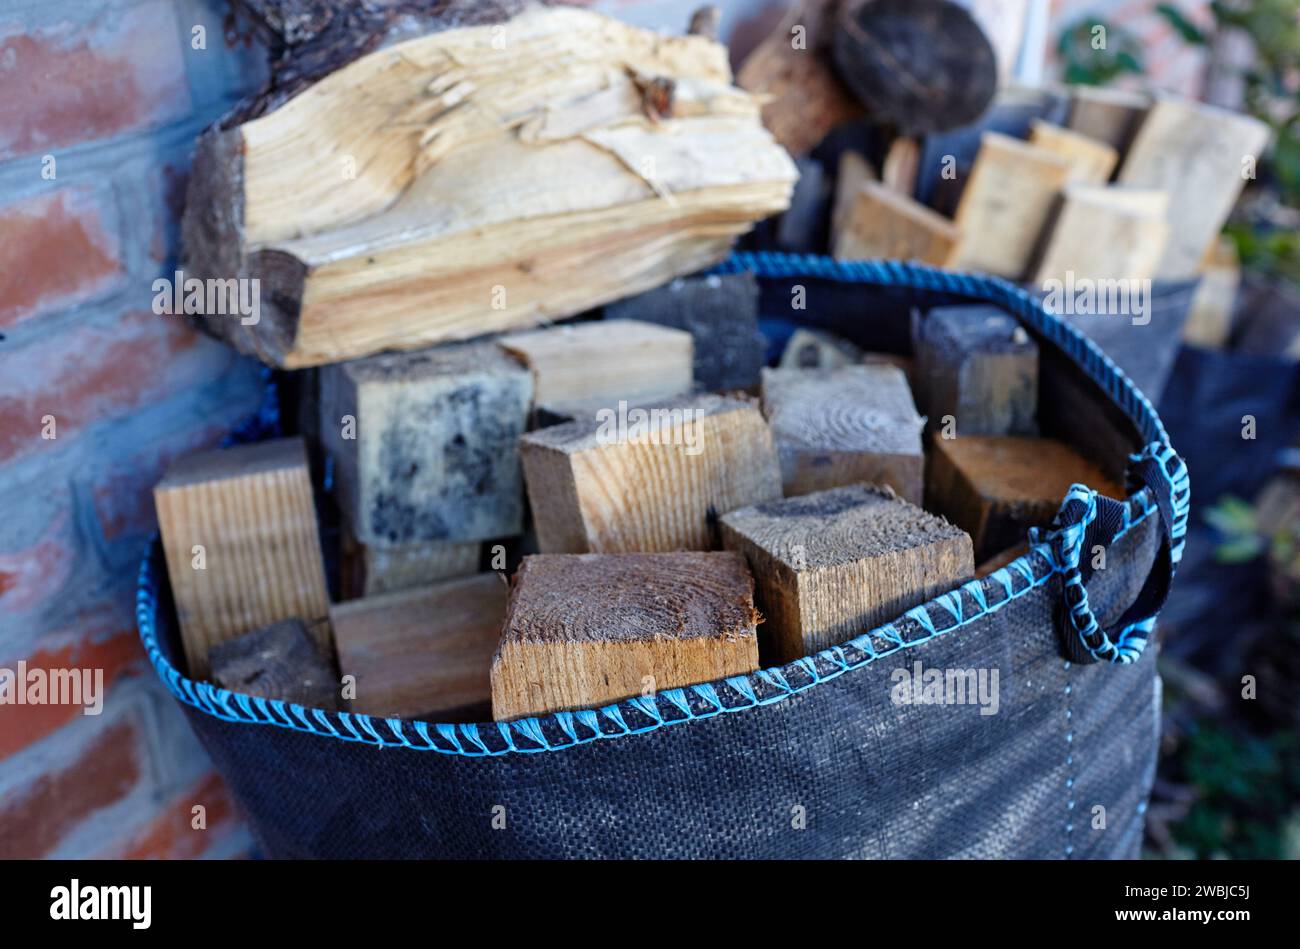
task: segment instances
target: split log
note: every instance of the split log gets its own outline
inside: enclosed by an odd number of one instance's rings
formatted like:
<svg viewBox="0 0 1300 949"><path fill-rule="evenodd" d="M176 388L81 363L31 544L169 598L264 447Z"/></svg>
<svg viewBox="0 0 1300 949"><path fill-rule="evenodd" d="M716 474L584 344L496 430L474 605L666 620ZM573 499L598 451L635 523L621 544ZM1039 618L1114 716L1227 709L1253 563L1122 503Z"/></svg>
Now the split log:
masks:
<svg viewBox="0 0 1300 949"><path fill-rule="evenodd" d="M555 326L544 329L506 335L498 341L502 347L527 366L533 375L534 403L554 411L591 406L616 406L620 400L635 403L681 395L692 390L693 340L688 332L639 321L614 319Z"/></svg>
<svg viewBox="0 0 1300 949"><path fill-rule="evenodd" d="M313 635L301 620L295 618L277 622L261 629L217 644L209 652L212 682L222 688L246 695L299 704L305 707L333 710L337 707L340 683L330 661L321 652L317 642L328 637L328 633Z"/></svg>
<svg viewBox="0 0 1300 949"><path fill-rule="evenodd" d="M493 572L436 584L426 589L410 590L335 605L331 610L341 674L355 677L355 697L350 704L351 711L387 717L428 718L438 721L482 721L490 717L490 667L504 623L507 589L502 577Z"/></svg>
<svg viewBox="0 0 1300 949"><path fill-rule="evenodd" d="M968 11L948 0L847 0L840 6L834 40L835 65L841 77L875 121L889 122L911 136L964 126L978 118L992 101L998 82L997 58L987 37Z"/></svg>
<svg viewBox="0 0 1300 949"><path fill-rule="evenodd" d="M1070 166L1066 181L1072 183L1102 185L1109 181L1118 163L1119 153L1114 147L1083 134L1059 127L1035 118L1031 123L1029 140L1032 145L1048 150L1066 159Z"/></svg>
<svg viewBox="0 0 1300 949"><path fill-rule="evenodd" d="M763 371L762 405L776 443L786 497L862 482L889 486L907 501L919 504L922 498L924 459L921 436L924 420L918 416L903 372L889 365L863 365L828 371L785 369Z"/></svg>
<svg viewBox="0 0 1300 949"><path fill-rule="evenodd" d="M419 543L387 547L358 542L345 526L343 533L341 564L341 597L348 600L428 586L438 581L471 575L478 572L482 553L481 541Z"/></svg>
<svg viewBox="0 0 1300 949"><path fill-rule="evenodd" d="M1155 275L1160 279L1175 280L1192 277L1217 237L1249 178L1253 178L1256 160L1269 141L1271 131L1266 124L1250 116L1185 100L1161 98L1151 107L1134 138L1119 173L1118 182L1134 187L1164 190L1170 194L1168 211L1169 239Z"/></svg>
<svg viewBox="0 0 1300 949"><path fill-rule="evenodd" d="M282 620L299 618L311 625L327 618L329 602L306 451L301 437L196 453L175 461L154 490L154 499L186 657L192 678L207 678L210 651L215 645ZM331 651L327 626L315 626L321 648Z"/></svg>
<svg viewBox="0 0 1300 949"><path fill-rule="evenodd" d="M917 400L932 429L944 429L950 416L954 421L956 435L1036 435L1039 359L1037 346L1016 320L994 306L958 306L932 309L918 327L916 345L918 377Z"/></svg>
<svg viewBox="0 0 1300 949"><path fill-rule="evenodd" d="M1127 90L1080 85L1069 86L1070 104L1067 126L1073 131L1109 145L1123 156L1151 104L1151 98L1146 94Z"/></svg>
<svg viewBox="0 0 1300 949"><path fill-rule="evenodd" d="M882 163L881 174L882 184L908 197L914 196L921 155L921 146L916 138L902 137L893 141Z"/></svg>
<svg viewBox="0 0 1300 949"><path fill-rule="evenodd" d="M525 559L514 579L504 629L491 671L493 716L500 721L561 710L599 706L629 697L748 673L759 667L752 577L739 554L681 552L660 554L532 556Z"/></svg>
<svg viewBox="0 0 1300 949"><path fill-rule="evenodd" d="M335 362L390 349L410 349L568 316L716 262L754 221L784 209L796 174L792 162L760 125L758 101L732 86L725 48L701 36L665 37L582 9L531 7L504 25L459 28L414 38L365 54L252 121L206 133L198 144L183 227L187 269L195 279L256 278L262 304L257 321L195 313L198 324L269 363L293 368Z"/></svg>
<svg viewBox="0 0 1300 949"><path fill-rule="evenodd" d="M778 142L796 156L805 154L820 142L836 125L863 115L862 107L844 86L829 65L837 0L802 0L794 4L784 19L746 58L736 74L739 87L767 100L762 109L762 121Z"/></svg>
<svg viewBox="0 0 1300 949"><path fill-rule="evenodd" d="M1060 209L1050 230L1034 280L1041 285L1047 281L1128 279L1142 280L1154 277L1169 236L1167 217L1169 195L1163 191L1116 186L1102 187L1081 184L1066 186Z"/></svg>
<svg viewBox="0 0 1300 949"><path fill-rule="evenodd" d="M940 513L972 536L976 561L982 562L1024 540L1030 527L1049 525L1072 484L1080 482L1105 495L1121 501L1126 495L1122 487L1104 474L1100 468L1063 443L1047 439L966 435L951 439L933 438L927 478L927 509Z"/></svg>
<svg viewBox="0 0 1300 949"><path fill-rule="evenodd" d="M903 500L889 490L857 484L733 511L721 519L724 547L745 554L756 581L756 603L765 620L760 628L765 662L788 662L843 642L899 617L902 613L973 578L972 540L965 532Z"/></svg>
<svg viewBox="0 0 1300 949"><path fill-rule="evenodd" d="M961 231L955 223L907 196L876 182L869 181L862 184L844 214L832 248L834 256L839 259L862 259L881 258L919 261L934 266L944 267L951 264L961 244Z"/></svg>
<svg viewBox="0 0 1300 949"><path fill-rule="evenodd" d="M336 494L354 536L363 544L390 547L422 543L460 543L519 534L523 526L523 486L515 442L526 429L532 391L531 374L492 342L447 345L413 353L387 354L321 369L322 442L335 458Z"/></svg>
<svg viewBox="0 0 1300 949"><path fill-rule="evenodd" d="M699 388L720 392L748 389L758 386L760 370L765 361L765 342L758 328L759 287L753 273L680 278L654 290L619 301L605 308L605 318L638 320L686 330L694 340L694 378Z"/></svg>
<svg viewBox="0 0 1300 949"><path fill-rule="evenodd" d="M743 506L781 497L780 472L771 433L756 405L746 399L701 395L629 408L624 412L602 411L598 418L584 418L531 433L519 441L528 492L541 550L545 553L609 553L702 550L716 546L713 532L717 515Z"/></svg>
<svg viewBox="0 0 1300 949"><path fill-rule="evenodd" d="M808 369L836 369L861 363L863 359L863 352L850 342L827 332L800 327L792 334L783 351L779 364L779 368Z"/></svg>
<svg viewBox="0 0 1300 949"><path fill-rule="evenodd" d="M1018 280L1026 271L1070 169L1069 162L1053 152L1001 134L989 132L982 135L980 148L954 217L962 236L952 267L981 271Z"/></svg>

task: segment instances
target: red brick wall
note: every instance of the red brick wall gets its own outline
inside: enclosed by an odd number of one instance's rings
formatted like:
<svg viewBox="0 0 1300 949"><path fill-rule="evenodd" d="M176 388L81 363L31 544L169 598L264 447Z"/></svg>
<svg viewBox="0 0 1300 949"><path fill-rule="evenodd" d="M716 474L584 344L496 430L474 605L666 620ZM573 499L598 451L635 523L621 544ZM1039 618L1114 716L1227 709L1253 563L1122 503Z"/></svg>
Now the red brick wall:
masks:
<svg viewBox="0 0 1300 949"><path fill-rule="evenodd" d="M0 483L0 668L102 669L106 692L102 714L89 717L70 705L0 705L0 857L242 855L250 840L182 715L149 668L134 628L134 573L153 522L150 489L169 457L213 442L258 404L257 368L217 343L150 309L153 279L173 272L177 251L177 217L194 137L261 77L261 51L225 44L223 0L10 0L0 7ZM206 810L206 830L192 828L195 805Z"/></svg>

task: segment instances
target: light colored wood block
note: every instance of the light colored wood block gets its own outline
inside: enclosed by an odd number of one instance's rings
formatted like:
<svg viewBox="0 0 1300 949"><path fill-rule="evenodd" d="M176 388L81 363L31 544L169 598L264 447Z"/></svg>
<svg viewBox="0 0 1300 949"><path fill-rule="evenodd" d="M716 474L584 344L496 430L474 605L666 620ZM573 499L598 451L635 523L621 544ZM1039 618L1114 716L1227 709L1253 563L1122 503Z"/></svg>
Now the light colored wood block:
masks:
<svg viewBox="0 0 1300 949"><path fill-rule="evenodd" d="M877 182L867 181L859 188L855 199L849 204L833 246L833 254L838 259L863 259L880 258L918 261L935 266L949 266L960 243L960 229L952 221L913 199Z"/></svg>
<svg viewBox="0 0 1300 949"><path fill-rule="evenodd" d="M1187 100L1160 98L1152 106L1134 138L1120 170L1118 182L1135 187L1165 190L1171 195L1168 212L1169 238L1155 276L1174 281L1192 277L1217 237L1254 169L1255 160L1267 145L1271 134L1269 127L1253 117Z"/></svg>
<svg viewBox="0 0 1300 949"><path fill-rule="evenodd" d="M954 219L963 236L951 265L957 268L985 272L1017 280L1026 272L1041 235L1070 170L1069 162L1053 152L998 133L986 132L958 205Z"/></svg>
<svg viewBox="0 0 1300 949"><path fill-rule="evenodd" d="M505 616L507 586L500 574L484 573L429 586L337 604L331 610L341 674L355 676L356 697L350 703L351 710L373 715L405 717L426 717L438 720L485 720L491 693L489 679L492 657L499 640Z"/></svg>
<svg viewBox="0 0 1300 949"><path fill-rule="evenodd" d="M603 409L595 418L586 417L531 433L519 441L539 547L545 553L619 553L706 549L715 546L711 522L717 515L742 506L781 496L780 471L771 434L756 404L746 399L707 394L628 408L625 414Z"/></svg>
<svg viewBox="0 0 1300 949"><path fill-rule="evenodd" d="M329 603L307 457L302 438L290 438L188 455L173 464L153 492L185 652L192 678L206 678L209 671L208 653L212 646L283 620L297 618L309 624L327 618ZM333 651L326 625L315 627L322 649Z"/></svg>
<svg viewBox="0 0 1300 949"><path fill-rule="evenodd" d="M517 438L526 430L533 384L529 371L491 342L442 346L411 353L387 354L321 369L321 439L335 460L336 494L354 537L362 544L393 547L422 543L462 543L522 533L524 512L522 476L515 446Z"/></svg>
<svg viewBox="0 0 1300 949"><path fill-rule="evenodd" d="M725 552L680 552L663 554L588 555L539 555L525 558L514 579L504 629L491 672L493 716L499 720L607 704L633 696L749 673L758 668L756 625L760 619L753 606L753 581L741 555Z"/></svg>
<svg viewBox="0 0 1300 949"><path fill-rule="evenodd" d="M1193 297L1187 321L1184 327L1183 338L1187 343L1207 348L1221 348L1226 345L1231 331L1236 299L1241 282L1241 269L1235 245L1231 238L1221 237L1212 248L1203 265L1200 282Z"/></svg>
<svg viewBox="0 0 1300 949"><path fill-rule="evenodd" d="M972 578L974 569L971 540L966 533L883 489L857 484L747 508L725 515L721 520L724 546L744 554L755 576L757 606L766 620L760 628L766 662L788 662L843 642L899 617L902 613Z"/></svg>
<svg viewBox="0 0 1300 949"><path fill-rule="evenodd" d="M563 325L501 337L498 344L526 365L533 374L535 403L556 411L577 406L606 405L616 407L619 400L636 403L681 395L692 390L693 339L686 331L633 320L612 319Z"/></svg>
<svg viewBox="0 0 1300 949"><path fill-rule="evenodd" d="M835 197L832 209L831 228L831 243L834 247L838 242L838 236L843 228L845 219L862 186L868 182L878 180L876 172L864 156L857 152L846 149L840 156L837 168Z"/></svg>
<svg viewBox="0 0 1300 949"><path fill-rule="evenodd" d="M1038 119L1031 121L1029 142L1033 145L1055 153L1066 160L1070 167L1067 177L1068 182L1085 184L1104 185L1110 178L1118 164L1119 152L1113 146L1082 134L1065 129Z"/></svg>
<svg viewBox="0 0 1300 949"><path fill-rule="evenodd" d="M917 413L903 370L888 365L874 364L832 370L768 369L763 372L762 405L776 442L785 496L793 496L861 482L888 485L906 500L919 504L922 496L924 460L921 437L924 422Z"/></svg>
<svg viewBox="0 0 1300 949"><path fill-rule="evenodd" d="M1144 280L1154 277L1169 236L1167 220L1168 194L1161 191L1112 186L1071 185L1065 189L1062 204L1046 242L1035 276L1035 282L1041 284L1049 280L1061 281L1086 279L1099 281L1117 279Z"/></svg>
<svg viewBox="0 0 1300 949"><path fill-rule="evenodd" d="M942 515L971 535L976 562L983 562L1024 540L1030 527L1049 525L1072 484L1081 483L1107 496L1121 501L1126 495L1121 485L1114 483L1096 465L1062 442L1046 439L966 435L952 439L934 438L928 466L926 508Z"/></svg>

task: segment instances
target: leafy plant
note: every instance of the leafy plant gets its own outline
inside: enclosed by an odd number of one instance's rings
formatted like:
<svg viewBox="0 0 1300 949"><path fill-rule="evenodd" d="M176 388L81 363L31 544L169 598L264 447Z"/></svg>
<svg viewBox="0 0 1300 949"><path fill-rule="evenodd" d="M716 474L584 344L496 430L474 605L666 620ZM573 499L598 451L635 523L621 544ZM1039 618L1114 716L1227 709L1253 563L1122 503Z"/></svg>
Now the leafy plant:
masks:
<svg viewBox="0 0 1300 949"><path fill-rule="evenodd" d="M1132 34L1121 28L1091 17L1085 17L1063 31L1058 40L1057 51L1064 66L1064 79L1068 84L1105 85L1126 74L1141 75L1145 70L1141 44Z"/></svg>
<svg viewBox="0 0 1300 949"><path fill-rule="evenodd" d="M1222 535L1223 540L1215 550L1216 560L1222 563L1245 563L1258 557L1266 551L1266 540L1261 530L1256 512L1253 506L1242 499L1226 494L1219 502L1205 511L1204 520Z"/></svg>

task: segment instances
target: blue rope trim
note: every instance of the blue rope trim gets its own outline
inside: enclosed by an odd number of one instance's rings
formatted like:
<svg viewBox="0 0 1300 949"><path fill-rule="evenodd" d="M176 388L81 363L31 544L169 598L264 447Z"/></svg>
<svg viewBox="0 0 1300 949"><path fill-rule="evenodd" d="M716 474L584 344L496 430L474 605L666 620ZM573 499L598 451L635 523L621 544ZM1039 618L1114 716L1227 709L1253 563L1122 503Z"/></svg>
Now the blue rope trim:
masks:
<svg viewBox="0 0 1300 949"><path fill-rule="evenodd" d="M1058 540L1036 529L1030 532L1031 550L1003 568L906 612L897 620L789 664L715 682L668 690L593 709L565 712L507 722L475 724L430 723L314 709L280 701L255 700L181 675L162 653L156 634L160 583L154 564L157 535L150 543L140 568L137 592L137 619L144 648L159 676L178 700L222 721L276 726L347 741L472 757L564 750L583 744L781 702L826 681L977 622L1036 589L1064 571ZM998 278L942 271L924 266L884 261L841 262L810 255L741 253L714 269L714 274L753 270L760 277L811 277L848 282L903 286L966 296L1002 306L1064 350L1132 418L1158 457L1163 450L1175 459L1155 410L1117 366L1088 339L1049 312L1027 292ZM273 391L259 414L231 439L238 442L279 430ZM1148 487L1125 501L1125 523L1117 538L1158 510ZM1180 515L1185 532L1187 511L1185 504ZM1177 472L1170 479L1177 491Z"/></svg>

